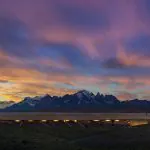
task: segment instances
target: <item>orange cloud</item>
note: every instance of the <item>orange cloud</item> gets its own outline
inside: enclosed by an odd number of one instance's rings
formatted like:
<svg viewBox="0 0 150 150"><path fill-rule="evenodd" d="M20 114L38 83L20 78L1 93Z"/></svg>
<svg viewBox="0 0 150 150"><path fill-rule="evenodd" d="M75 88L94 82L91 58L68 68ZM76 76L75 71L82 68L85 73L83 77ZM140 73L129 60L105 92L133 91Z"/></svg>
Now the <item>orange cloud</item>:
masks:
<svg viewBox="0 0 150 150"><path fill-rule="evenodd" d="M149 57L145 56L143 56L133 53L128 52L128 53L120 46L117 52L117 57L121 63L122 63L128 67L136 66L139 67L150 67L150 64Z"/></svg>
<svg viewBox="0 0 150 150"><path fill-rule="evenodd" d="M22 99L20 97L14 94L6 94L2 95L3 99L7 101L7 100L12 101L12 100L16 102L20 101Z"/></svg>
<svg viewBox="0 0 150 150"><path fill-rule="evenodd" d="M121 92L116 95L119 100L132 100L136 98L137 98L139 97L135 94L133 94L126 92Z"/></svg>
<svg viewBox="0 0 150 150"><path fill-rule="evenodd" d="M21 60L14 56L13 57L8 55L8 54L3 51L5 50L0 49L0 64L2 64L1 67L6 66L6 65L9 66L20 64L24 64L23 63Z"/></svg>
<svg viewBox="0 0 150 150"><path fill-rule="evenodd" d="M18 101L23 99L23 97L27 96L31 96L42 95L47 93L53 95L63 95L68 93L69 94L76 92L77 90L76 88L74 89L65 88L65 86L61 88L57 87L55 87L56 83L63 84L69 84L80 89L80 88L101 90L100 91L100 92L109 93L113 94L114 89L110 87L111 83L115 82L119 84L116 90L119 94L120 93L117 97L120 99L130 99L137 95L125 93L121 93L122 91L120 90L129 90L135 91L137 88L140 89L142 97L143 97L149 94L144 94L144 93L141 89L142 86L150 86L150 78L141 76L139 77L117 76L95 76L75 75L77 74L72 75L60 73L55 73L41 72L37 70L32 68L32 69L25 66L21 68L22 67L18 67L18 64L22 64L25 62L23 62L19 59L15 57L8 56L3 52L0 51L0 63L4 62L8 65L7 67L3 66L1 67L0 76L0 80L3 81L8 81L6 82L2 82L0 85L0 96L4 98L5 99ZM58 68L73 69L71 65L64 59L60 59L60 62L56 63L55 61L47 60L40 60L44 67L46 65ZM129 62L127 61L129 56L123 51L122 51L118 53L118 57L125 63L130 66L139 64L138 63L138 59L137 55L133 56L133 59L129 60ZM146 63L143 58L141 61L142 62ZM14 66L11 65L14 64Z"/></svg>

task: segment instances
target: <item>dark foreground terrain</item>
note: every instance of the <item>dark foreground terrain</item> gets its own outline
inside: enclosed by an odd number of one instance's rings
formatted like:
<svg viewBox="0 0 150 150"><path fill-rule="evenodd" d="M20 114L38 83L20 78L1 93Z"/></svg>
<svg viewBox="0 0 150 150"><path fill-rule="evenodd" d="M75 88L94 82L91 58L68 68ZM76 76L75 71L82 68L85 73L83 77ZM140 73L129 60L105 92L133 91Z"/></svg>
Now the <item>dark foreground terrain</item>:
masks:
<svg viewBox="0 0 150 150"><path fill-rule="evenodd" d="M34 123L26 123L20 126L19 123L14 123L8 124L0 124L0 150L150 150L150 126L128 127L104 126L100 126L99 124L93 125L84 126L76 124L69 126L66 124L60 124L54 123L56 124Z"/></svg>

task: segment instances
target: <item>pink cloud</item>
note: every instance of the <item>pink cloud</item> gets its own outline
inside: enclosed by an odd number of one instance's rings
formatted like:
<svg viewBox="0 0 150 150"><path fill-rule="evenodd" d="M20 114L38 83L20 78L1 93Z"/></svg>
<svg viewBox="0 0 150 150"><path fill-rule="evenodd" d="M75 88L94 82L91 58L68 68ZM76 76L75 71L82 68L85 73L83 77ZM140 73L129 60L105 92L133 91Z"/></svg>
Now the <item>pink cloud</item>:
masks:
<svg viewBox="0 0 150 150"><path fill-rule="evenodd" d="M149 58L148 56L143 56L145 55L141 56L140 54L136 53L132 53L126 50L121 46L119 46L119 48L117 52L117 59L122 63L128 67L132 66L143 67L150 67L150 63Z"/></svg>

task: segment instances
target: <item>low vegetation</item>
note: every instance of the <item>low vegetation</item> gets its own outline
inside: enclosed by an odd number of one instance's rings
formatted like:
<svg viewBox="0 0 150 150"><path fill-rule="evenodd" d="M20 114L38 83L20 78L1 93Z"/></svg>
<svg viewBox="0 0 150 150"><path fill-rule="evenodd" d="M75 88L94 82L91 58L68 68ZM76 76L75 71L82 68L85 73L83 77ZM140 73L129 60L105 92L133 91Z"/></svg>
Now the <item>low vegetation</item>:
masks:
<svg viewBox="0 0 150 150"><path fill-rule="evenodd" d="M66 124L62 124L60 125L56 123L54 124L38 123L28 123L20 125L19 123L9 124L0 124L0 150L150 150L150 126L146 125L145 126L133 127L106 126L94 125L85 126L75 125L69 126Z"/></svg>

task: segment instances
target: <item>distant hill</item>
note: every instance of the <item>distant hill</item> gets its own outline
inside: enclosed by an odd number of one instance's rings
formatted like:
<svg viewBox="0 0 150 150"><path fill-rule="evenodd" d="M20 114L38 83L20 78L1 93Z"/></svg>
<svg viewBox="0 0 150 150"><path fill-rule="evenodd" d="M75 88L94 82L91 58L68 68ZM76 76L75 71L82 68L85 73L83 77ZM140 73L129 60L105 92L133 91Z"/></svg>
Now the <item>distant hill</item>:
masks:
<svg viewBox="0 0 150 150"><path fill-rule="evenodd" d="M14 104L16 103L12 101L0 101L0 109L4 109L5 108L13 105Z"/></svg>
<svg viewBox="0 0 150 150"><path fill-rule="evenodd" d="M17 103L0 110L3 111L7 112L14 111L22 112L31 111L38 111L59 112L150 112L150 101L144 100L138 100L138 99L127 101L119 101L115 96L111 95L105 95L98 93L95 95L91 92L84 90L83 90L74 94L68 95L68 94L61 97L55 96L51 96L47 94L47 95L39 97L37 96L33 98L29 97L27 97L22 101L18 103Z"/></svg>

